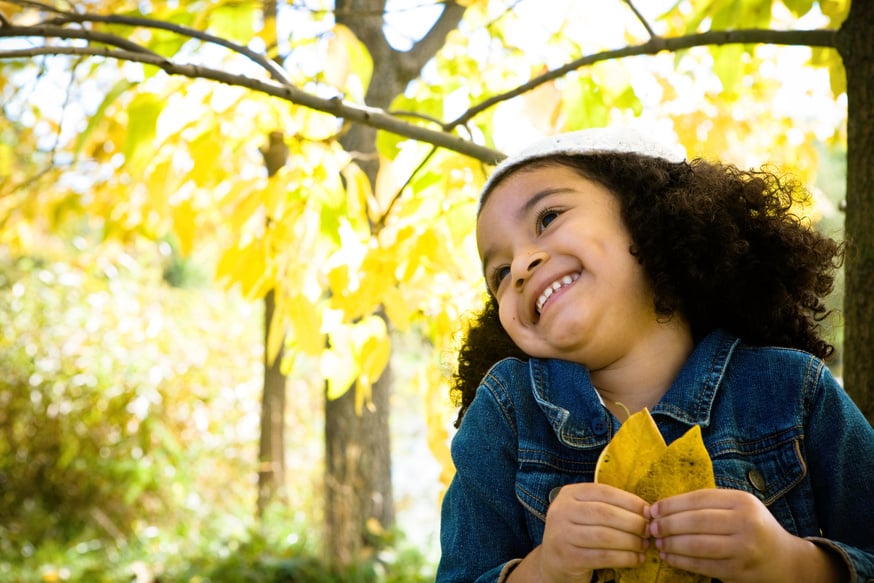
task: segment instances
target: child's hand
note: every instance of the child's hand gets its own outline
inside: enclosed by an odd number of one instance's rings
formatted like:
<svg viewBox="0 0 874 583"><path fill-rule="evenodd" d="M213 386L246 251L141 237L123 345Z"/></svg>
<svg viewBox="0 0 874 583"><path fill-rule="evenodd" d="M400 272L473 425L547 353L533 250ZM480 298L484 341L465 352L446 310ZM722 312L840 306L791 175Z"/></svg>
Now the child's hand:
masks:
<svg viewBox="0 0 874 583"><path fill-rule="evenodd" d="M564 486L550 505L547 513L545 530L540 552L540 574L544 582L589 581L594 570L602 568L631 567L643 562L647 541L647 503L637 496L613 487L601 484L582 483Z"/></svg>
<svg viewBox="0 0 874 583"><path fill-rule="evenodd" d="M691 492L664 499L652 505L648 512L652 518L649 531L664 561L673 566L719 579L727 583L797 581L835 581L848 579L838 579L841 566L821 548L786 531L777 521L762 502L752 495L743 491L724 489L710 489Z"/></svg>

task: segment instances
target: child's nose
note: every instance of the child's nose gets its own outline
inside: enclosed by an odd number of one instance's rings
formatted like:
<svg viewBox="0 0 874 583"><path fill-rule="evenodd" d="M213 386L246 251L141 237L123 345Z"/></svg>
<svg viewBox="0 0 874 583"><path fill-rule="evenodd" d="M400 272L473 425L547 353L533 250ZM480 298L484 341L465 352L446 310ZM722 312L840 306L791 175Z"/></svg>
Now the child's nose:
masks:
<svg viewBox="0 0 874 583"><path fill-rule="evenodd" d="M515 272L513 275L516 288L521 288L537 267L542 264L546 257L545 252L534 252L519 258L519 261L514 262Z"/></svg>

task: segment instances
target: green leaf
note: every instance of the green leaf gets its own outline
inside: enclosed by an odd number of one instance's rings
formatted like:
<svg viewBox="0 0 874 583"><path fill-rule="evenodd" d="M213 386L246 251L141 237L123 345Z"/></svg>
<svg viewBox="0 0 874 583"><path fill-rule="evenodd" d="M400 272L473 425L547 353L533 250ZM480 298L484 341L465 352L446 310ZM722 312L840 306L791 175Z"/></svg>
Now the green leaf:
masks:
<svg viewBox="0 0 874 583"><path fill-rule="evenodd" d="M819 3L822 13L830 19L830 24L834 27L839 26L846 18L849 12L851 0L819 0Z"/></svg>
<svg viewBox="0 0 874 583"><path fill-rule="evenodd" d="M209 30L211 34L244 44L251 40L255 33L255 25L258 15L259 3L251 1L244 1L220 5L209 13Z"/></svg>
<svg viewBox="0 0 874 583"><path fill-rule="evenodd" d="M814 3L814 0L783 0L784 5L790 10L795 17L800 17L808 13L811 9Z"/></svg>
<svg viewBox="0 0 874 583"><path fill-rule="evenodd" d="M157 121L165 105L165 101L160 96L150 93L143 93L136 96L128 107L128 121L123 152L128 163L134 166L138 165L143 157L148 156L149 151L151 151L152 141L155 137Z"/></svg>
<svg viewBox="0 0 874 583"><path fill-rule="evenodd" d="M623 92L614 99L614 106L617 107L630 110L637 116L641 114L643 110L643 105L639 98L634 90L633 86L629 85Z"/></svg>
<svg viewBox="0 0 874 583"><path fill-rule="evenodd" d="M720 47L715 47L712 52L714 53L714 72L719 78L722 84L724 93L728 96L735 95L739 82L742 78L744 73L743 55L747 52L748 48L746 45L727 45Z"/></svg>
<svg viewBox="0 0 874 583"><path fill-rule="evenodd" d="M608 125L610 117L610 107L604 103L604 96L598 85L588 76L581 76L576 83L569 83L564 96L564 104L566 120L566 128L571 129L577 129L589 127L598 127Z"/></svg>
<svg viewBox="0 0 874 583"><path fill-rule="evenodd" d="M846 71L842 59L837 51L830 48L816 47L812 47L812 51L810 63L815 66L827 68L829 72L830 84L833 95L836 97L846 92Z"/></svg>

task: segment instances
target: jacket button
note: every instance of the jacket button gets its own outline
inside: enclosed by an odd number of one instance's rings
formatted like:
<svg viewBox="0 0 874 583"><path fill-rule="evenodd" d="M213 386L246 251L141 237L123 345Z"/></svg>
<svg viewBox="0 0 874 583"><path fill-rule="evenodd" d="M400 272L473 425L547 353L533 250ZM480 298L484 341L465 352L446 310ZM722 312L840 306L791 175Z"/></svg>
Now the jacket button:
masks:
<svg viewBox="0 0 874 583"><path fill-rule="evenodd" d="M551 489L548 495L549 504L550 503L552 503L559 493L561 487L556 487L552 489Z"/></svg>
<svg viewBox="0 0 874 583"><path fill-rule="evenodd" d="M599 419L592 424L592 428L593 432L597 435L602 435L607 432L607 425L605 421Z"/></svg>
<svg viewBox="0 0 874 583"><path fill-rule="evenodd" d="M747 472L747 478L750 483L757 491L761 492L765 491L767 485L763 475L757 469L752 469Z"/></svg>

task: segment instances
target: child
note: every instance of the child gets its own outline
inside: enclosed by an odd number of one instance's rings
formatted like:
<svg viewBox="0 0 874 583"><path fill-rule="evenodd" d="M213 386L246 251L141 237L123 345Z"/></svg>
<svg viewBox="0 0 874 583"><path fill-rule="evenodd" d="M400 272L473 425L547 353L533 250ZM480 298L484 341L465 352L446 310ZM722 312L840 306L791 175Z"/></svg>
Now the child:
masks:
<svg viewBox="0 0 874 583"><path fill-rule="evenodd" d="M596 570L639 565L649 544L656 546L667 564L727 582L874 581L874 430L822 362L834 349L819 336L818 324L827 314L822 299L831 289L844 247L812 231L793 206L805 193L797 184L765 171L742 171L732 165L685 159L642 133L610 128L581 131L544 140L501 163L484 187L477 224L477 240L489 294L487 304L466 333L455 381L461 409L452 451L457 472L443 503L438 582L533 581L592 581ZM712 461L718 488L679 495L650 504L630 493L592 481L597 457L629 413L648 407L668 444L697 423Z"/></svg>

